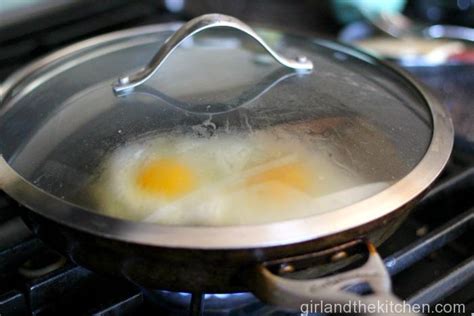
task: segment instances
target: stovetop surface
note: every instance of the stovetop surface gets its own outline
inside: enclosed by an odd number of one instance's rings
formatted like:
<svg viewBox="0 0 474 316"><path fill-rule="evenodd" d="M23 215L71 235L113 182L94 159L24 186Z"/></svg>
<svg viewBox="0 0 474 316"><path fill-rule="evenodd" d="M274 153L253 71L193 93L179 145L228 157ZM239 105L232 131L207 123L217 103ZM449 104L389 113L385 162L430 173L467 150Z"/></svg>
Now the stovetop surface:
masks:
<svg viewBox="0 0 474 316"><path fill-rule="evenodd" d="M392 276L394 293L410 302L435 304L440 303L466 303L466 313L474 312L474 195L474 88L474 65L450 65L434 67L412 67L407 69L432 89L433 93L439 97L452 115L456 133L454 150L448 166L426 197L418 203L406 221L379 249ZM99 275L73 264L52 250L33 235L18 216L20 206L0 191L0 315L159 315L186 315L190 296L184 293L159 292L141 289L126 281ZM16 68L39 55L63 45L94 34L145 22L158 22L172 20L174 16L158 14L154 15L142 3L126 14L121 11L121 21L108 11L103 11L100 25L81 20L80 24L69 22L54 31L59 35L52 37L44 30L29 35L23 35L0 42L0 46L9 48L0 50L0 80ZM299 315L298 311L285 311L261 303L249 293L234 295L206 295L205 300L204 315ZM148 19L139 18L145 15Z"/></svg>

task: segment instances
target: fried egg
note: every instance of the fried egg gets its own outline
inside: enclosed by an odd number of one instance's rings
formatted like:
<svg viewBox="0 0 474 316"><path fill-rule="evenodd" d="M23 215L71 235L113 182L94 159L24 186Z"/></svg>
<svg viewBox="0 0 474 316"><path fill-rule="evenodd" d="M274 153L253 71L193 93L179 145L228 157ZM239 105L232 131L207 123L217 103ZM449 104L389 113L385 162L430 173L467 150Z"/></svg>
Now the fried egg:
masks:
<svg viewBox="0 0 474 316"><path fill-rule="evenodd" d="M98 208L108 215L121 218L171 225L238 225L264 223L303 217L335 208L350 200L334 197L334 193L364 185L363 179L333 163L326 150L317 148L283 130L268 130L239 135L219 135L208 138L186 135L154 136L122 146L113 152L104 163L94 190ZM362 190L359 196L367 194L367 190Z"/></svg>

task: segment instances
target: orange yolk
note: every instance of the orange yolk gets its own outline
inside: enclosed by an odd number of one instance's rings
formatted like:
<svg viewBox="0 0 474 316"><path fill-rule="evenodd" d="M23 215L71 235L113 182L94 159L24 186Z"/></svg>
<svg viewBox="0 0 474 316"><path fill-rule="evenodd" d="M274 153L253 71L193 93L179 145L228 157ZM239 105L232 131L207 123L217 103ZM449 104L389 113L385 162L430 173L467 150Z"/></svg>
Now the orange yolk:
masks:
<svg viewBox="0 0 474 316"><path fill-rule="evenodd" d="M285 187L289 187L299 191L306 192L310 190L311 184L309 177L309 170L302 164L296 162L273 168L262 172L256 175L249 177L246 182L247 186L256 185L261 185L263 197L272 198L283 199L287 197L288 191Z"/></svg>
<svg viewBox="0 0 474 316"><path fill-rule="evenodd" d="M137 184L142 190L150 194L163 196L166 198L177 198L193 190L194 189L196 180L194 175L190 168L174 159L165 158L167 159L160 159L149 162L139 170L137 178Z"/></svg>

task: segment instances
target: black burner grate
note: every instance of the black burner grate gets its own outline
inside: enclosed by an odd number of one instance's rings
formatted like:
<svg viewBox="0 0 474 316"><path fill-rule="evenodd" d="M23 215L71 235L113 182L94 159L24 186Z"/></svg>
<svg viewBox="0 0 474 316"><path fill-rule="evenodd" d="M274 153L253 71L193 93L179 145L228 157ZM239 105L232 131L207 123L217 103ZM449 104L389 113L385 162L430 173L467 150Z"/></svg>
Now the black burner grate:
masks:
<svg viewBox="0 0 474 316"><path fill-rule="evenodd" d="M149 291L143 291L125 281L101 276L68 262L63 265L57 265L55 270L32 276L24 273L25 261L32 271L56 264L58 256L50 250L40 241L27 233L25 226L15 217L10 217L1 224L16 225L16 234L23 237L16 241L10 239L10 245L4 247L0 252L0 315L56 315L71 314L122 315L133 313L148 315L158 312L171 315L185 314L191 296L181 293L158 292L161 294L149 295ZM472 237L474 226L474 208L459 210L445 210L445 223L435 228L430 229L434 219L439 220L438 215L423 220L426 208L437 211L436 201L440 194L445 198L456 197L456 188L463 190L467 188L473 189L474 179L474 169L471 168L436 186L414 211L407 221L380 249L385 258L386 265L393 278L395 292L412 303L424 303L453 302L466 304L466 309L471 308L474 301L474 248ZM204 308L210 308L208 315L274 315L278 312L287 315L297 315L262 304L249 294L240 294L240 298L234 295L211 295L204 298ZM2 195L2 213L14 213L18 207ZM444 196L448 191L451 196ZM231 305L225 304L226 299Z"/></svg>

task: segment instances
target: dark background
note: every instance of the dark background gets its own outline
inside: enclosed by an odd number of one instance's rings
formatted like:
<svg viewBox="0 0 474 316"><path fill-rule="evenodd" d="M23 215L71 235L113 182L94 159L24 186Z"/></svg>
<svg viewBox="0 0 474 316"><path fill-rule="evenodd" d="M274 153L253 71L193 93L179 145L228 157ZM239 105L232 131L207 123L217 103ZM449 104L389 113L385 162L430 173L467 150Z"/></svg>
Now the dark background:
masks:
<svg viewBox="0 0 474 316"><path fill-rule="evenodd" d="M225 0L132 0L46 0L35 2L31 0L16 0L18 4L31 3L27 5L20 5L21 9L9 11L0 16L0 79L4 78L15 69L33 59L74 42L96 35L134 26L180 20L184 21L205 13L220 13L229 14L255 25L268 26L296 33L302 33L324 37L335 38L342 25L336 20L330 0L299 0L295 1L283 0L241 0L237 1ZM474 22L474 0L419 0L417 1L408 1L404 13L411 17L434 23L453 23L472 26ZM173 13L173 7L178 7L178 11Z"/></svg>

